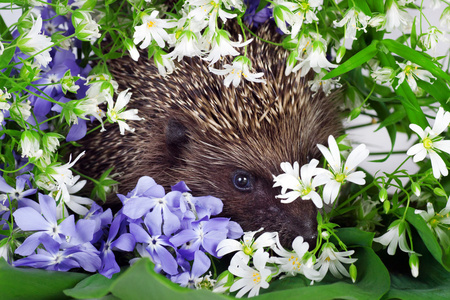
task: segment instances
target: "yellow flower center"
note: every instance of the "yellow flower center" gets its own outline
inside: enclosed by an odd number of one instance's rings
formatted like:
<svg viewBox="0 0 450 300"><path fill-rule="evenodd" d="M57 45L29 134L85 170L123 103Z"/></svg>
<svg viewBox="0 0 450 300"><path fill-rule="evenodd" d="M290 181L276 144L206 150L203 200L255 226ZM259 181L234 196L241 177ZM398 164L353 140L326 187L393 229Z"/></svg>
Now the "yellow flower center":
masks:
<svg viewBox="0 0 450 300"><path fill-rule="evenodd" d="M259 273L260 272L254 272L252 275L253 280L255 283L259 283L261 281L261 277Z"/></svg>
<svg viewBox="0 0 450 300"><path fill-rule="evenodd" d="M346 175L342 173L340 173L335 176L335 180L338 182L343 183L346 177Z"/></svg>
<svg viewBox="0 0 450 300"><path fill-rule="evenodd" d="M428 138L423 139L423 142L422 140L424 148L427 149L427 150L432 148L433 147L433 143L431 139L427 137Z"/></svg>

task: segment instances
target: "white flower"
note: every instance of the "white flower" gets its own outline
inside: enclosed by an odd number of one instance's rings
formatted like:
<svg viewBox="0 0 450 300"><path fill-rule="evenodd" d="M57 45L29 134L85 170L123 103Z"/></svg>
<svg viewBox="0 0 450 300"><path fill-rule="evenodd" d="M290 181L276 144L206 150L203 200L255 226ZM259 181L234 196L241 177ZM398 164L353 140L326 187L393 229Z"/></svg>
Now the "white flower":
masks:
<svg viewBox="0 0 450 300"><path fill-rule="evenodd" d="M70 185L68 184L66 185L69 196L69 198L63 199L59 203L57 207L57 218L60 219L64 216L69 216L66 206L70 208L72 211L81 216L85 216L89 210L85 207L91 205L95 202L89 198L73 195L80 191L85 185L87 181L86 180L78 181L81 177L78 175L73 177L73 183L75 184Z"/></svg>
<svg viewBox="0 0 450 300"><path fill-rule="evenodd" d="M282 1L274 1L274 18L280 30L287 34L290 33L292 38L295 38L299 32L303 24L303 23L308 24L312 23L314 21L318 21L316 14L317 11L321 9L321 5L323 4L323 0L304 0L296 2L285 1L281 0ZM286 22L291 26L291 30L288 30L286 26Z"/></svg>
<svg viewBox="0 0 450 300"><path fill-rule="evenodd" d="M449 229L450 221L450 198L449 198L446 205L440 212L436 214L432 203L427 203L427 211L419 210L415 210L415 214L420 214L427 224L429 228L433 231L438 238L442 245L444 249L448 249L450 246L450 238L448 233Z"/></svg>
<svg viewBox="0 0 450 300"><path fill-rule="evenodd" d="M171 28L176 26L176 23L168 20L157 18L159 11L154 10L149 16L147 15L143 16L142 21L143 24L135 27L135 33L133 34L134 44L138 44L143 41L139 48L143 49L149 46L152 41L155 40L159 47L164 48L165 46L165 41L169 41L169 36L165 28Z"/></svg>
<svg viewBox="0 0 450 300"><path fill-rule="evenodd" d="M223 66L224 68L223 70L219 70L211 67L208 69L213 73L219 75L226 75L224 80L224 84L227 88L232 82L234 87L237 87L241 81L242 76L248 81L255 82L259 82L266 83L265 79L260 79L260 77L264 76L264 73L250 73L251 64L249 59L240 55L239 57L235 58L232 65L227 64Z"/></svg>
<svg viewBox="0 0 450 300"><path fill-rule="evenodd" d="M440 17L440 23L441 27L445 28L448 31L450 31L450 6L447 6L442 13Z"/></svg>
<svg viewBox="0 0 450 300"><path fill-rule="evenodd" d="M309 87L310 85L311 90L317 93L321 87L325 95L329 95L332 89L336 87L340 87L339 80L339 78L334 79L332 78L326 80L322 80L322 79L326 74L322 69L319 73L315 74L314 79L309 81L308 82Z"/></svg>
<svg viewBox="0 0 450 300"><path fill-rule="evenodd" d="M333 20L333 24L337 27L341 27L345 26L345 38L349 38L355 40L356 40L356 34L357 30L362 30L366 33L366 27L367 27L370 16L366 16L363 12L352 7L352 8L348 10L342 20L338 22L334 21Z"/></svg>
<svg viewBox="0 0 450 300"><path fill-rule="evenodd" d="M309 164L303 165L300 170L301 176L299 176L299 166L297 162L295 162L293 167L287 162L279 164L285 173L277 176L273 176L274 183L273 187L282 186L281 194L276 196L276 198L282 198L281 203L289 203L295 200L299 197L303 200L312 200L316 207L322 208L323 204L320 195L315 191L316 187L326 183L323 177L318 176L314 177L316 175L324 171L322 168L316 168L319 162L318 160L312 159ZM286 192L287 188L293 190L287 193Z"/></svg>
<svg viewBox="0 0 450 300"><path fill-rule="evenodd" d="M93 42L101 36L99 30L99 26L92 18L89 12L80 10L75 10L72 16L73 22L75 29L75 33L77 38L83 41L88 41Z"/></svg>
<svg viewBox="0 0 450 300"><path fill-rule="evenodd" d="M441 174L445 176L449 174L445 163L438 153L442 151L450 154L450 141L444 140L439 135L449 126L450 120L450 112L444 112L444 108L440 107L436 116L433 128L427 127L424 130L416 124L410 124L410 129L417 133L421 139L420 143L414 145L407 150L407 155L412 156L414 162L422 161L426 157L427 153L430 156L434 177L439 178Z"/></svg>
<svg viewBox="0 0 450 300"><path fill-rule="evenodd" d="M42 27L42 19L39 14L35 22L32 14L31 16L33 24L29 32L19 39L17 45L24 53L34 57L35 61L40 65L46 68L48 64L52 59L50 53L51 47L53 44L50 37L40 34Z"/></svg>
<svg viewBox="0 0 450 300"><path fill-rule="evenodd" d="M189 30L184 30L181 34L177 40L173 51L166 55L166 57L180 61L182 60L184 56L191 57L198 56L202 56L202 52L199 45L197 37L195 33Z"/></svg>
<svg viewBox="0 0 450 300"><path fill-rule="evenodd" d="M69 188L70 187L74 186L76 181L70 169L84 154L86 152L81 152L74 161L71 162L71 157L70 155L69 162L63 165L59 162L48 165L45 170L45 174L56 184L51 184L42 180L35 182L40 186L47 189L51 188L51 191L57 191L55 199L62 197L63 200L69 201L70 197Z"/></svg>
<svg viewBox="0 0 450 300"><path fill-rule="evenodd" d="M237 298L240 298L248 292L249 292L248 297L258 296L260 288L268 288L269 284L267 280L271 274L270 269L266 268L266 264L269 258L269 254L263 251L263 249L259 249L253 257L253 264L255 268L248 266L245 258L240 255L235 255L230 262L229 271L236 276L240 277L230 288L230 292L239 291L236 295Z"/></svg>
<svg viewBox="0 0 450 300"><path fill-rule="evenodd" d="M120 92L117 99L115 104L113 104L113 100L111 96L108 95L106 99L108 104L107 115L109 121L113 123L118 123L120 131L120 134L124 134L125 130L129 131L134 132L135 129L130 127L124 120L143 120L138 115L137 117L138 110L136 109L125 110L125 106L127 105L130 100L132 93L129 93L127 88L127 90Z"/></svg>
<svg viewBox="0 0 450 300"><path fill-rule="evenodd" d="M231 19L237 16L237 14L232 14L225 11L221 8L221 1L217 1L217 2L209 0L192 0L188 2L191 6L191 10L188 15L188 18L192 18L198 22L207 19L209 23L209 29L213 34L215 31L217 26L216 21L218 15L224 24L228 20L226 19Z"/></svg>
<svg viewBox="0 0 450 300"><path fill-rule="evenodd" d="M319 268L319 272L322 278L327 274L328 270L337 278L342 278L342 274L343 275L350 278L350 275L342 263L349 264L353 263L358 259L349 258L354 252L354 250L347 251L341 252L336 251L334 244L328 242L322 246L322 250L317 262L316 268Z"/></svg>
<svg viewBox="0 0 450 300"><path fill-rule="evenodd" d="M215 34L212 41L212 48L205 60L209 61L211 66L213 64L223 57L228 55L235 56L239 55L238 51L233 48L235 47L243 47L251 43L253 39L250 39L241 44L241 37L239 34L239 42L234 42L230 41L229 36L229 32L222 30L218 30Z"/></svg>
<svg viewBox="0 0 450 300"><path fill-rule="evenodd" d="M217 247L217 255L220 257L229 253L236 252L240 253L248 257L252 256L256 251L262 248L275 246L278 235L276 232L265 232L258 237L259 238L254 239L255 234L260 232L264 229L262 228L257 231L246 232L243 236L241 241L230 239L226 239L220 242Z"/></svg>
<svg viewBox="0 0 450 300"><path fill-rule="evenodd" d="M431 50L434 52L439 41L446 41L441 31L436 28L438 27L432 26L431 26L426 34L423 34L419 39L420 44L424 46L426 49Z"/></svg>
<svg viewBox="0 0 450 300"><path fill-rule="evenodd" d="M297 67L299 69L301 69L301 75L299 76L304 76L308 73L311 68L318 74L323 68L327 70L337 67L337 65L331 63L327 60L326 55L326 48L323 42L317 40L313 43L312 50L305 59L299 58L301 61Z"/></svg>
<svg viewBox="0 0 450 300"><path fill-rule="evenodd" d="M22 157L34 158L38 158L42 156L44 150L40 149L40 145L39 134L36 132L28 130L27 130L22 133L21 137L20 144L22 151Z"/></svg>
<svg viewBox="0 0 450 300"><path fill-rule="evenodd" d="M131 39L126 39L124 43L125 46L129 53L131 58L137 62L140 56L140 55L136 47L136 46Z"/></svg>
<svg viewBox="0 0 450 300"><path fill-rule="evenodd" d="M160 75L165 76L172 73L175 69L175 65L172 59L167 58L167 53L161 50L157 50L154 55L154 60L155 64L157 67Z"/></svg>
<svg viewBox="0 0 450 300"><path fill-rule="evenodd" d="M402 70L395 78L399 78L397 88L396 86L396 90L402 82L406 79L413 92L416 92L418 89L415 77L416 78L420 79L426 82L431 83L430 79L436 79L429 71L423 70L418 68L419 66L409 61L405 64L401 63L397 62L397 63L400 67Z"/></svg>
<svg viewBox="0 0 450 300"><path fill-rule="evenodd" d="M328 143L329 149L322 145L318 144L317 146L324 156L328 163L330 170L325 171L319 175L325 177L327 181L324 187L323 194L323 199L326 204L333 203L337 197L342 184L344 184L349 181L359 185L365 185L365 173L361 171L353 172L359 164L368 157L369 151L364 144L360 145L349 154L344 165L341 160L341 155L336 141L331 134L328 138Z"/></svg>
<svg viewBox="0 0 450 300"><path fill-rule="evenodd" d="M385 27L387 32L391 32L395 29L398 28L403 31L404 31L408 30L411 26L413 20L411 15L407 12L402 9L399 8L396 2L397 1L392 1L391 6L387 8L386 17L386 23Z"/></svg>
<svg viewBox="0 0 450 300"><path fill-rule="evenodd" d="M379 243L385 246L388 246L387 253L390 255L394 255L398 245L402 251L409 253L414 253L409 248L407 244L405 231L408 225L405 221L401 220L395 220L389 227L387 232L381 236L373 239L374 241Z"/></svg>
<svg viewBox="0 0 450 300"><path fill-rule="evenodd" d="M273 248L274 252L280 257L271 257L272 261L279 265L280 271L288 274L286 275L295 276L298 274L303 274L307 278L313 281L320 281L322 278L317 270L314 269L313 256L310 256L306 259L303 257L308 253L309 245L308 243L304 241L303 237L299 236L294 239L292 243L293 252L285 250L277 240L277 246Z"/></svg>

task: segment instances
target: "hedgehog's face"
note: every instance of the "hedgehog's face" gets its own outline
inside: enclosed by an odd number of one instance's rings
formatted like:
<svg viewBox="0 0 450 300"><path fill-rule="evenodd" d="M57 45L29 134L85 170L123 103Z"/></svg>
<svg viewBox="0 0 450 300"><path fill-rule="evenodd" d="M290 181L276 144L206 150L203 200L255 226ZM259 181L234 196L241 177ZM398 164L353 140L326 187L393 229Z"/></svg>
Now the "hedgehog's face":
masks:
<svg viewBox="0 0 450 300"><path fill-rule="evenodd" d="M254 144L241 141L237 143L221 143L214 141L207 143L201 140L194 140L189 133L192 129L188 129L177 122L170 121L166 131L166 137L169 153L179 157L172 160L177 162L172 169L175 180L184 180L196 195L211 195L222 199L224 203L222 216L229 217L240 224L244 231L254 231L263 227L265 231L278 231L282 245L290 247L294 238L300 235L313 246L317 236L317 209L311 201L299 199L289 204L283 204L276 196L280 194L280 188L273 188L273 176L281 173L280 162L291 160L292 158L280 153L270 145L254 148ZM317 154L308 150L294 158L301 164L306 163L308 156L313 156Z"/></svg>

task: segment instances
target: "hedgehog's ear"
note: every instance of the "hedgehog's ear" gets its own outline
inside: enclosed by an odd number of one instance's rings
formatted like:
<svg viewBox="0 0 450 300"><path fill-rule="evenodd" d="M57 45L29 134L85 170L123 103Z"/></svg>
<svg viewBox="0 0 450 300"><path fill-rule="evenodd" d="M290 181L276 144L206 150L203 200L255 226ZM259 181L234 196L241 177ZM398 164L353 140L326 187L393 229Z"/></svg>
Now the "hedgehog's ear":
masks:
<svg viewBox="0 0 450 300"><path fill-rule="evenodd" d="M168 122L165 131L166 143L170 158L172 163L176 163L181 155L184 147L189 141L187 133L187 129L182 123L175 119L171 118Z"/></svg>

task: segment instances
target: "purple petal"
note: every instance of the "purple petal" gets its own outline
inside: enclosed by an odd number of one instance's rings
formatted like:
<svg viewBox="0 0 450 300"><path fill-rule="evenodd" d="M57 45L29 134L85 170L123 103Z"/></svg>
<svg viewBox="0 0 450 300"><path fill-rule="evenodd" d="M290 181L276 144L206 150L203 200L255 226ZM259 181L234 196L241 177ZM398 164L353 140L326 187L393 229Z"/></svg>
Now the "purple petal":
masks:
<svg viewBox="0 0 450 300"><path fill-rule="evenodd" d="M117 239L112 243L111 244L111 248L113 248L113 250L119 249L121 250L130 252L134 250L135 244L136 243L135 239L132 234L126 233L124 233Z"/></svg>
<svg viewBox="0 0 450 300"><path fill-rule="evenodd" d="M194 255L194 260L191 272L192 277L197 278L203 275L209 268L211 264L211 262L207 255L201 251L196 251Z"/></svg>

